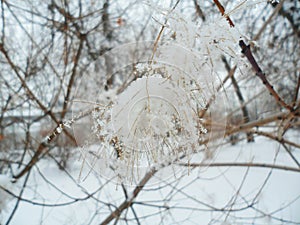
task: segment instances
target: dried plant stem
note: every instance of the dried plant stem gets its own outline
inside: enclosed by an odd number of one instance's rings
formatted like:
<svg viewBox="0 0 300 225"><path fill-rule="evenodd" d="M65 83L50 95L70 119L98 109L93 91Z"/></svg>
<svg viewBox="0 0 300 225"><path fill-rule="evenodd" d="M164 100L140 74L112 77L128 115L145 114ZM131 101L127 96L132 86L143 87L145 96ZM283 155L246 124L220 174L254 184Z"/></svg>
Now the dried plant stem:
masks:
<svg viewBox="0 0 300 225"><path fill-rule="evenodd" d="M220 127L220 129L226 129L225 134L225 136L229 136L233 134L249 130L253 129L251 128L261 127L265 125L273 122L280 121L287 119L291 115L290 112L281 112L276 114L275 114L265 118L256 120L246 123L234 126ZM213 121L203 121L203 125L208 127L212 125ZM300 116L300 109L299 109L295 111L295 116L298 117ZM204 141L200 143L203 144L204 144L208 142L208 140L202 140ZM215 123L214 126L216 126Z"/></svg>
<svg viewBox="0 0 300 225"><path fill-rule="evenodd" d="M288 112L283 112L276 114L263 119L259 119L248 123L242 124L238 126L235 126L231 128L229 127L226 131L226 135L230 135L235 133L248 130L255 127L259 127L270 123L272 122L279 121L283 120L289 117L290 113ZM296 115L296 116L300 116L300 115L299 111L295 111Z"/></svg>

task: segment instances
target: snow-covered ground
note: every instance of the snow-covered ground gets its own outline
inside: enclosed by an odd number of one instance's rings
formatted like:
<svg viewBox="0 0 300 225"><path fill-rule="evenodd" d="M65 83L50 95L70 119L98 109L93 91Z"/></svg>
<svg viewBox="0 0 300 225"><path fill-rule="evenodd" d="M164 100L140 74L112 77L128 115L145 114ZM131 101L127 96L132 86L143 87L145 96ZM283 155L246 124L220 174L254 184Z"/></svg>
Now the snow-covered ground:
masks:
<svg viewBox="0 0 300 225"><path fill-rule="evenodd" d="M134 208L136 213L140 218L141 224L271 224L291 224L290 220L300 223L300 173L268 168L224 167L207 167L205 168L186 169L176 173L176 178L162 179L160 183L145 187L135 201ZM55 225L70 224L74 225L87 224L100 224L113 209L113 205L119 205L124 199L124 194L121 186L108 181L92 171L83 181L78 182L82 162L76 158L69 162L68 174L60 169L49 159L43 159L31 173L26 189L21 197L29 202L21 201L14 216L11 221L11 225L29 224L34 225L43 224ZM243 143L233 146L226 146L216 151L213 162L244 162L273 163L277 165L296 166L286 152L275 143L262 138L256 138L256 142L251 144ZM16 203L16 198L1 205L3 209L1 217L1 224L5 224ZM23 183L20 179L17 184L12 184L10 189L13 193L18 194L18 190ZM136 223L130 210L121 215L127 215L129 225ZM295 150L293 154L300 159L300 153ZM295 138L299 138L299 132L294 132ZM134 187L126 187L129 193ZM104 204L111 204L111 209ZM5 184L3 177L1 185ZM93 197L87 196L93 192ZM84 172L88 173L87 168Z"/></svg>

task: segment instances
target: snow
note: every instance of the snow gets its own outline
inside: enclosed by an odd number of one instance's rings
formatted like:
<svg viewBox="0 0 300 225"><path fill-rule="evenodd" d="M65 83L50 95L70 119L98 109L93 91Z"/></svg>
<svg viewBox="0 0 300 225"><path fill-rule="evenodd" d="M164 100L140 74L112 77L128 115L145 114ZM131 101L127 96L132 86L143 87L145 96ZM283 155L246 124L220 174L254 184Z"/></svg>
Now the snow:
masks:
<svg viewBox="0 0 300 225"><path fill-rule="evenodd" d="M11 198L11 196L5 192L2 188L6 189L11 190L12 184L11 186L11 182L9 178L9 177L3 174L0 174L0 222L1 220L1 212L6 209L6 205Z"/></svg>
<svg viewBox="0 0 300 225"><path fill-rule="evenodd" d="M223 167L214 167L178 169L171 166L164 169L154 178L150 186L146 186L135 201L171 207L170 212L165 214L164 223L171 224L183 220L185 224L198 224L201 217L201 224L207 224L214 219L217 225L226 220L228 224L245 224L253 222L255 224L290 224L271 219L268 214L277 218L300 222L300 216L298 212L300 205L300 174L288 171L274 170L267 168ZM39 163L39 172L35 168L23 197L34 202L56 204L73 201L68 196L75 199L82 199L72 204L58 207L44 207L21 201L18 209L11 224L15 225L24 223L33 225L42 224L47 225L76 224L99 224L109 213L108 207L103 207L103 203L120 204L124 198L121 186L107 181L100 174L92 172L86 166L83 172L85 178L81 183L76 182L80 172L81 162L75 159L68 170L71 176L60 170L47 159ZM292 161L283 149L274 143L262 138L257 138L255 143L250 144L242 143L235 146L228 146L217 150L211 162L250 162L271 163L275 162L279 165L295 166ZM138 216L143 216L157 212L155 208L136 204L135 209ZM3 213L2 223L6 221L15 203L16 199L6 202L6 209ZM233 212L209 211L210 207L237 209ZM143 224L151 224L151 221L160 221L160 214L143 221ZM9 182L9 178L1 175L1 184L6 186ZM191 161L196 162L202 159L199 152ZM88 193L95 193L93 198L84 199ZM130 197L133 188L128 185L127 189ZM46 175L48 181L43 180L40 174ZM19 181L13 186L21 186L23 182ZM294 151L295 156L299 158L300 154ZM62 191L56 191L53 185ZM246 207L253 202L253 207ZM241 208L248 208L240 211Z"/></svg>

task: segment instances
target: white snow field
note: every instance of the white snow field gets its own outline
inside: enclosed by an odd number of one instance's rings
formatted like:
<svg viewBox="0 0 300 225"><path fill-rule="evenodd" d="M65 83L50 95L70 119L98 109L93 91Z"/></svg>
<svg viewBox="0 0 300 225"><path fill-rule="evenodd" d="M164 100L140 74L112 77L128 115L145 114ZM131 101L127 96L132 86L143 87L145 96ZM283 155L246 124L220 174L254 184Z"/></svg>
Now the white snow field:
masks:
<svg viewBox="0 0 300 225"><path fill-rule="evenodd" d="M292 224L291 221L300 222L300 173L276 169L256 167L213 167L191 168L182 170L170 178L145 187L134 201L133 205L135 212L140 218L140 224ZM55 225L70 224L74 225L99 224L114 209L114 205L119 205L124 199L124 194L121 185L110 183L95 172L91 172L82 182L77 182L81 167L81 163L75 156L67 170L69 174L61 170L49 159L41 161L31 174L28 185L22 197L25 201L21 201L15 214L10 224L15 225L25 224L38 225ZM295 165L286 152L275 143L262 138L257 138L255 143L248 144L242 143L235 146L227 146L217 150L211 163L220 163L224 162L233 163L241 162L274 164L291 167ZM16 198L5 204L1 220L4 225L15 205ZM129 224L136 224L133 214L129 209L126 213ZM127 185L128 197L133 188ZM294 137L299 139L299 132L293 132ZM120 224L126 224L121 214ZM19 181L12 186L19 186L23 183ZM300 156L299 152L293 152L296 157ZM191 161L196 162L198 157L194 157ZM11 191L15 193L16 188L12 188ZM105 204L111 204L110 209Z"/></svg>

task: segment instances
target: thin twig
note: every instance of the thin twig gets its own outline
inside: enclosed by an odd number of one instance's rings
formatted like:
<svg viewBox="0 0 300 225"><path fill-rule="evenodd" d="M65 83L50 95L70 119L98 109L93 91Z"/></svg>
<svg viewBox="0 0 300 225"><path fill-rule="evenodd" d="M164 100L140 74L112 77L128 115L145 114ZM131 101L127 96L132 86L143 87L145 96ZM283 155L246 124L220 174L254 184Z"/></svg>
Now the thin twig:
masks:
<svg viewBox="0 0 300 225"><path fill-rule="evenodd" d="M17 175L13 175L14 179L18 179L24 175L38 162L39 158L41 155L51 142L55 140L62 132L66 130L65 128L69 127L76 121L86 116L91 114L93 112L101 109L101 107L95 107L97 108L90 109L86 111L81 113L78 115L74 117L69 121L60 123L58 125L39 145L35 153L22 171L20 171Z"/></svg>
<svg viewBox="0 0 300 225"><path fill-rule="evenodd" d="M209 99L206 103L205 107L198 112L198 114L199 118L205 117L204 116L209 108L211 104L212 104L216 97L216 96L215 92ZM218 85L217 89L216 87L216 92L218 92L223 88L225 84L228 80L235 72L237 67L236 66L231 69L230 70L227 75L222 81L220 85Z"/></svg>
<svg viewBox="0 0 300 225"><path fill-rule="evenodd" d="M282 145L288 154L297 165L300 169L300 164L297 159L292 153L290 149L283 143Z"/></svg>
<svg viewBox="0 0 300 225"><path fill-rule="evenodd" d="M77 72L78 65L81 54L83 48L83 44L85 39L86 38L81 38L80 41L76 56L75 57L74 61L74 65L72 69L72 73L70 79L68 83L67 89L67 93L64 100L62 112L61 118L63 119L65 115L67 112L67 108L68 106L71 93ZM82 36L84 37L84 35Z"/></svg>
<svg viewBox="0 0 300 225"><path fill-rule="evenodd" d="M259 39L263 32L266 28L267 26L278 13L282 7L285 0L281 0L279 4L278 4L273 12L263 25L255 36L254 35L253 41L257 41Z"/></svg>
<svg viewBox="0 0 300 225"><path fill-rule="evenodd" d="M101 221L101 225L106 225L116 218L119 218L123 211L128 208L132 205L134 200L138 195L146 184L153 176L157 171L158 170L153 169L146 173L144 177L140 182L135 188L133 192L132 191L132 196L124 201L124 202L120 204L118 208L113 211L102 223Z"/></svg>
<svg viewBox="0 0 300 225"><path fill-rule="evenodd" d="M44 106L40 100L36 97L27 84L25 80L21 75L18 70L16 65L14 64L9 56L7 51L4 47L4 45L0 43L0 50L6 59L8 63L13 70L20 81L22 85L32 100L34 100L42 111L47 115L49 115L54 122L58 125L59 125L59 121L55 116L52 111L49 111L46 106ZM75 144L76 142L75 138L69 133L70 132L64 131L67 137L69 137Z"/></svg>
<svg viewBox="0 0 300 225"><path fill-rule="evenodd" d="M9 225L9 224L11 221L18 207L22 196L24 191L25 191L26 186L29 178L30 172L28 172L23 184L22 188L18 196L17 197L17 201L14 208L7 221L5 224L5 225Z"/></svg>
<svg viewBox="0 0 300 225"><path fill-rule="evenodd" d="M253 132L251 133L255 134L269 138L278 142L281 144L286 144L300 149L300 144L298 144L294 142L288 140L284 138L279 138L272 134L267 132L254 130L249 130L249 132Z"/></svg>
<svg viewBox="0 0 300 225"><path fill-rule="evenodd" d="M268 168L282 170L296 172L300 173L300 168L291 167L287 166L272 164L262 163L258 163L240 162L223 162L221 163L185 163L179 164L179 165L187 167L211 167L209 168L216 167L251 167L264 168Z"/></svg>
<svg viewBox="0 0 300 225"><path fill-rule="evenodd" d="M297 83L295 91L295 94L293 99L292 106L295 107L297 103L299 93L300 87L300 69L298 75Z"/></svg>
<svg viewBox="0 0 300 225"><path fill-rule="evenodd" d="M197 13L200 18L201 16L201 18L204 22L206 19L206 18L202 10L201 9L201 8L198 3L197 0L194 0L195 10L196 8L196 13Z"/></svg>
<svg viewBox="0 0 300 225"><path fill-rule="evenodd" d="M247 123L251 120L250 119L249 113L247 107L244 103L245 103L245 101L239 86L237 81L235 78L234 74L232 74L231 78L232 84L234 88L234 89L239 101L241 110L243 115L243 123ZM222 58L222 60L224 63L227 71L230 72L231 70L230 66L228 62L225 57L224 55ZM248 132L246 132L247 140L249 142L253 142L254 140L254 138L252 134Z"/></svg>

